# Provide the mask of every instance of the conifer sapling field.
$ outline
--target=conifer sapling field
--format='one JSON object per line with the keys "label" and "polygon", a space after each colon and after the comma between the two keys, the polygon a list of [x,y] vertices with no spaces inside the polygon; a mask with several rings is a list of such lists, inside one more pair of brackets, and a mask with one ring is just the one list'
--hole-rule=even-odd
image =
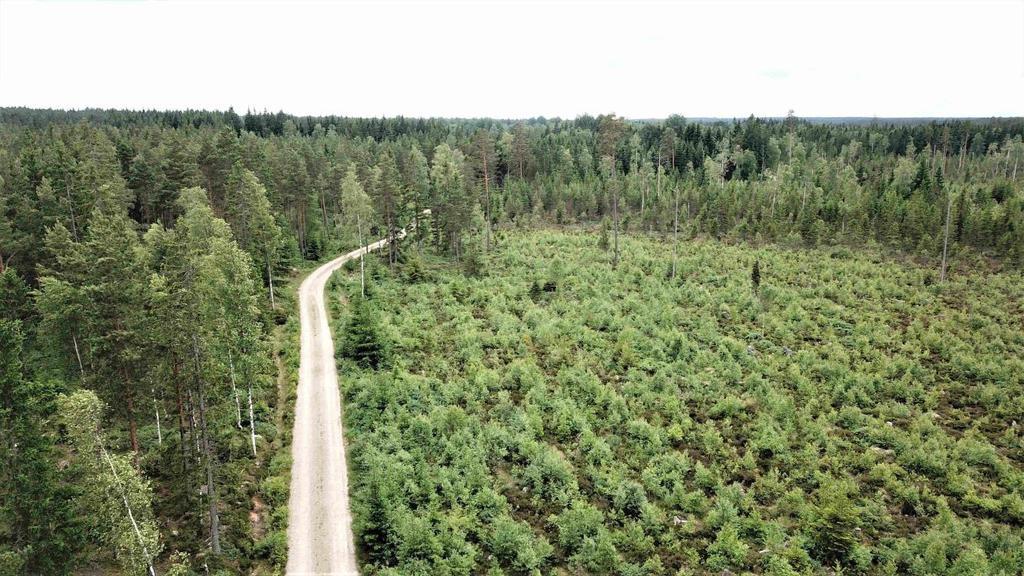
{"label": "conifer sapling field", "polygon": [[333,295],[344,400],[344,421],[352,459],[355,530],[367,574],[800,574],[836,569],[875,574],[1017,574],[1024,570],[1024,453],[1019,426],[1024,420],[1024,317],[1019,313],[1024,287],[1020,273],[967,273],[939,285],[932,270],[871,252],[839,248],[799,250],[694,240],[681,246],[674,267],[671,246],[660,236],[623,237],[618,268],[596,233],[569,231],[499,232],[482,273],[467,273],[468,266],[409,252],[393,273],[374,260],[367,300],[359,298],[359,273],[338,278]]}

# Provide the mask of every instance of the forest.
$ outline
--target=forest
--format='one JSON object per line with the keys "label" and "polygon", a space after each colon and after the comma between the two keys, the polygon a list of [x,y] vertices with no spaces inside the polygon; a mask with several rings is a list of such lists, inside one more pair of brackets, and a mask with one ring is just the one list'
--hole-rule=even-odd
{"label": "forest", "polygon": [[796,118],[632,121],[613,115],[527,120],[305,117],[255,112],[4,109],[0,118],[0,573],[62,574],[95,567],[130,574],[268,574],[284,571],[292,415],[298,358],[297,281],[313,264],[382,237],[390,246],[337,277],[331,290],[352,467],[350,486],[359,556],[367,574],[818,574],[1018,574],[1024,571],[1024,498],[1022,277],[1024,255],[1024,119],[822,123]]}

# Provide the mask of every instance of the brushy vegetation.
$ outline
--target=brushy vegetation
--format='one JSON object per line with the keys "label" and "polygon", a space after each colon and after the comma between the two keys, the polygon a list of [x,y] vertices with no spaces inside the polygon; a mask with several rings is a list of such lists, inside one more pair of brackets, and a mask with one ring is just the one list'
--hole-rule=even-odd
{"label": "brushy vegetation", "polygon": [[[1018,273],[961,273],[939,285],[933,271],[870,253],[841,249],[794,250],[693,241],[681,245],[673,279],[671,248],[656,239],[622,236],[622,258],[616,270],[594,233],[518,232],[500,236],[480,275],[468,276],[455,264],[414,256],[414,276],[373,265],[368,319],[390,353],[387,364],[373,371],[341,356],[346,432],[351,452],[355,528],[366,574],[607,574],[650,575],[742,573],[783,574],[1019,574],[1024,572],[1024,401],[1020,393],[1024,378],[1024,281]],[[359,298],[358,276],[350,276],[345,287],[351,299]],[[334,321],[340,337],[353,322],[344,315]]]}

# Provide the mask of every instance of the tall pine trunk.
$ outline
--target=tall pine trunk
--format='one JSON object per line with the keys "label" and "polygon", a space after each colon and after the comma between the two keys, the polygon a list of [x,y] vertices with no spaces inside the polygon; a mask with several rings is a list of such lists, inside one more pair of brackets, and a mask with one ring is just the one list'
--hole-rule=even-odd
{"label": "tall pine trunk", "polygon": [[671,275],[673,280],[676,278],[677,270],[678,233],[679,217],[679,192],[677,186],[674,191],[674,214],[673,247],[672,270]]}
{"label": "tall pine trunk", "polygon": [[619,215],[618,204],[619,200],[618,187],[613,182],[613,220],[614,224],[613,229],[614,245],[613,268],[616,268],[619,260]]}
{"label": "tall pine trunk", "polygon": [[133,463],[136,469],[140,469],[139,456],[139,446],[134,401],[134,391],[126,367],[122,367],[122,374],[125,382],[126,398],[126,404],[128,415],[130,441],[133,453]]}
{"label": "tall pine trunk", "polygon": [[236,385],[234,365],[233,362],[233,356],[230,350],[228,351],[229,359],[229,370],[231,387],[236,407],[236,417],[237,427],[241,430],[243,429],[241,417],[241,413],[240,400]]}
{"label": "tall pine trunk", "polygon": [[359,244],[362,251],[360,254],[360,277],[361,297],[365,298],[365,270],[364,261],[365,251],[363,241],[361,222],[361,217],[357,217],[357,225],[359,237]]}
{"label": "tall pine trunk", "polygon": [[951,207],[951,202],[952,196],[947,193],[947,201],[944,230],[943,249],[940,276],[940,283],[944,282],[945,280],[947,268],[947,257],[949,233],[949,226]]}
{"label": "tall pine trunk", "polygon": [[490,208],[489,172],[488,154],[482,153],[483,165],[484,192],[485,214],[485,241],[484,252],[488,253],[490,249],[491,223]]}
{"label": "tall pine trunk", "polygon": [[172,375],[175,385],[177,405],[179,434],[182,454],[182,471],[187,479],[188,476],[189,462],[188,447],[186,437],[186,431],[184,403],[179,375],[179,366],[176,358],[173,362]]}
{"label": "tall pine trunk", "polygon": [[271,305],[272,309],[276,309],[276,305],[274,293],[273,277],[269,252],[269,250],[267,250],[265,255],[266,267],[268,282],[268,288]]}
{"label": "tall pine trunk", "polygon": [[220,528],[219,513],[217,507],[217,495],[214,477],[214,457],[209,437],[204,387],[200,374],[200,361],[197,335],[193,334],[194,383],[198,397],[199,405],[199,422],[201,437],[202,450],[205,463],[209,508],[211,543],[212,554],[217,555],[221,554],[220,537]]}

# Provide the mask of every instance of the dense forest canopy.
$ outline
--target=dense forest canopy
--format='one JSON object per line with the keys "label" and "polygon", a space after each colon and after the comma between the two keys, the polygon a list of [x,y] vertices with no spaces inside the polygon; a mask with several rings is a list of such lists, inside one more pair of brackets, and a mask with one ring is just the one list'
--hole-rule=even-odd
{"label": "dense forest canopy", "polygon": [[[0,428],[0,570],[61,573],[86,563],[116,560],[127,573],[143,573],[153,561],[240,571],[283,562],[288,430],[269,350],[276,338],[294,329],[294,314],[280,283],[292,270],[373,238],[391,238],[380,274],[417,276],[412,249],[455,262],[471,276],[487,269],[497,230],[555,225],[593,229],[620,264],[620,234],[803,248],[838,246],[906,255],[935,271],[932,283],[966,270],[1017,269],[1024,263],[1024,119],[826,124],[788,118],[694,123],[676,115],[661,121],[631,121],[612,115],[530,120],[297,117],[284,114],[192,111],[61,111],[9,108],[0,110]],[[513,548],[523,529],[511,522],[504,529]],[[402,226],[417,220],[416,234],[397,242]]]}
{"label": "dense forest canopy", "polygon": [[662,122],[626,122],[613,116],[523,121],[313,117],[291,117],[282,113],[86,111],[70,112],[3,109],[4,197],[9,238],[2,238],[0,259],[26,259],[21,273],[34,276],[39,252],[26,249],[58,218],[71,228],[91,210],[91,188],[116,178],[134,221],[173,223],[177,190],[196,184],[206,188],[216,213],[225,214],[227,181],[236,164],[252,172],[265,187],[274,213],[286,219],[287,238],[297,241],[300,255],[315,258],[327,243],[336,240],[337,224],[344,219],[340,181],[351,164],[375,200],[394,209],[377,210],[378,219],[407,220],[417,207],[445,202],[425,172],[416,170],[420,155],[431,165],[442,143],[461,155],[456,162],[462,181],[456,198],[480,208],[492,225],[540,218],[563,223],[597,221],[611,212],[611,198],[620,196],[624,223],[634,230],[665,231],[673,219],[671,197],[675,190],[683,197],[685,232],[724,238],[798,242],[882,243],[927,256],[940,252],[946,204],[952,202],[953,245],[1014,262],[1021,260],[1019,179],[1024,122],[1018,119],[858,125],[813,124],[793,118],[697,124],[675,115]]}

